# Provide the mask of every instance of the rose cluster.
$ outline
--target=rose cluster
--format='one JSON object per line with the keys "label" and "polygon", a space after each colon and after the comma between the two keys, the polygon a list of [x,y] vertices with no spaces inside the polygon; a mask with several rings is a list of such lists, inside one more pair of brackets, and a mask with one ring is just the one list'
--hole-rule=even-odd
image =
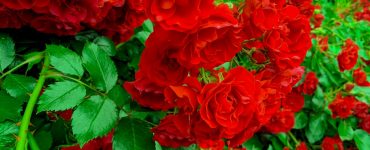
{"label": "rose cluster", "polygon": [[[154,31],[148,39],[139,64],[139,69],[135,76],[136,80],[124,84],[125,88],[136,102],[142,106],[157,110],[161,110],[170,112],[153,130],[154,139],[164,146],[173,147],[187,146],[197,143],[201,148],[223,149],[225,143],[230,147],[237,147],[250,138],[258,131],[276,133],[289,131],[294,126],[294,113],[300,110],[304,103],[304,97],[297,91],[292,91],[293,87],[301,78],[304,72],[304,68],[300,66],[306,54],[307,50],[311,47],[309,18],[312,14],[313,7],[311,1],[303,0],[247,0],[237,8],[232,10],[243,10],[241,14],[237,11],[233,11],[225,4],[215,5],[213,0],[196,0],[192,1],[176,0],[169,1],[153,0],[144,0],[146,14],[155,25]],[[226,62],[231,61],[237,53],[250,56],[255,64],[263,64],[262,69],[252,71],[240,66],[229,69],[214,69]],[[310,94],[312,85],[306,84],[303,88]]]}
{"label": "rose cluster", "polygon": [[134,28],[141,25],[142,22],[146,19],[142,0],[60,0],[1,0],[0,9],[0,18],[2,21],[0,28],[19,28],[27,26],[31,27],[40,32],[54,34],[61,36],[62,35],[73,35],[86,28],[94,29],[114,39],[115,41],[120,42],[128,40],[133,33]]}

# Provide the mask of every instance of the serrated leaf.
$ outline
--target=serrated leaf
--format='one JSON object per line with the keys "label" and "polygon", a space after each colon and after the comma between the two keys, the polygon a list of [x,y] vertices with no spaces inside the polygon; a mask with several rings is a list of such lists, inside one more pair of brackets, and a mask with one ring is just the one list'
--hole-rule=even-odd
{"label": "serrated leaf", "polygon": [[82,102],[85,95],[86,95],[86,91],[85,87],[77,83],[69,81],[61,81],[63,82],[58,82],[49,86],[41,96],[39,101],[38,112],[47,111],[59,111],[66,110],[72,108],[76,106]]}
{"label": "serrated leaf", "polygon": [[17,137],[13,136],[17,134],[19,129],[17,125],[15,123],[7,122],[1,122],[0,125],[0,148],[9,147],[14,147],[15,145],[16,138]]}
{"label": "serrated leaf", "polygon": [[115,103],[111,100],[105,97],[99,96],[93,96],[78,106],[76,110],[73,112],[72,119],[72,130],[77,140],[81,147],[89,141],[97,137],[105,135],[112,130],[117,120],[118,116]]}
{"label": "serrated leaf", "polygon": [[356,145],[359,150],[369,150],[370,148],[370,136],[366,131],[359,129],[357,129],[354,133],[354,140]]}
{"label": "serrated leaf", "polygon": [[11,38],[7,35],[3,34],[0,34],[0,71],[2,71],[11,64],[15,57],[15,54],[14,43]]}
{"label": "serrated leaf", "polygon": [[109,91],[108,96],[109,98],[115,102],[118,107],[122,107],[125,104],[129,103],[130,97],[130,96],[121,86],[117,85],[116,85]]}
{"label": "serrated leaf", "polygon": [[155,145],[153,140],[152,139],[153,134],[150,131],[149,125],[146,123],[137,119],[136,119],[125,117],[120,121],[115,131],[113,139],[113,150],[150,150],[155,149]]}
{"label": "serrated leaf", "polygon": [[105,52],[99,49],[97,45],[92,43],[87,43],[84,48],[82,53],[82,57],[83,63],[85,67],[90,74],[97,88],[106,91],[108,91],[113,88],[117,80],[118,76],[116,68],[113,62]]}
{"label": "serrated leaf", "polygon": [[293,128],[296,129],[301,129],[305,127],[307,125],[308,119],[307,115],[302,111],[295,114],[295,124]]}
{"label": "serrated leaf", "polygon": [[21,100],[24,101],[26,101],[31,93],[32,93],[33,89],[34,88],[36,84],[36,80],[34,78],[21,75],[20,75],[10,74],[12,75],[7,75],[7,76],[4,81],[2,86],[11,96]]}
{"label": "serrated leaf", "polygon": [[99,48],[107,53],[107,55],[111,56],[115,56],[116,52],[115,45],[113,41],[106,37],[101,36],[101,37],[96,38],[94,41],[94,42]]}
{"label": "serrated leaf", "polygon": [[342,140],[345,141],[343,140],[347,140],[349,141],[353,139],[353,136],[354,132],[350,124],[348,124],[343,120],[342,120],[339,125],[338,130],[339,135]]}
{"label": "serrated leaf", "polygon": [[324,137],[326,129],[327,129],[327,123],[325,119],[325,114],[321,113],[322,114],[317,114],[310,117],[310,122],[309,120],[308,128],[306,128],[306,136],[310,144],[315,143],[315,142],[320,140]]}
{"label": "serrated leaf", "polygon": [[22,104],[23,103],[19,100],[17,100],[9,95],[4,91],[0,91],[0,107],[1,105],[0,114],[0,122],[2,122],[6,120],[7,119],[14,121],[17,121],[20,117],[20,112]]}
{"label": "serrated leaf", "polygon": [[50,56],[50,64],[57,70],[63,73],[71,75],[82,76],[84,72],[84,70],[82,66],[82,62],[80,58],[76,53],[69,49],[62,46],[56,45],[47,45],[46,49]]}

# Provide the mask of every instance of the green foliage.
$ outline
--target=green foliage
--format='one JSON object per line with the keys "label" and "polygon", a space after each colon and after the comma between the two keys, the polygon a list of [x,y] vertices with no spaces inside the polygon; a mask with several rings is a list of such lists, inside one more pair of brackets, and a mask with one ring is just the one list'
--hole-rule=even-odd
{"label": "green foliage", "polygon": [[113,150],[150,150],[155,149],[155,145],[153,140],[152,139],[152,134],[150,131],[149,125],[146,123],[137,119],[130,118],[128,117],[124,117],[126,118],[122,118],[117,127],[115,130],[115,133],[113,139]]}
{"label": "green foliage", "polygon": [[0,122],[2,122],[6,120],[7,119],[14,121],[16,121],[19,119],[20,115],[21,105],[22,105],[22,101],[16,99],[7,94],[5,91],[0,91],[0,106],[2,107],[0,110]]}
{"label": "green foliage", "polygon": [[295,122],[294,129],[300,129],[304,128],[307,124],[308,120],[308,118],[305,112],[302,111],[295,114]]}
{"label": "green foliage", "polygon": [[82,53],[82,57],[83,63],[85,67],[89,73],[97,88],[99,89],[107,92],[113,88],[113,87],[116,83],[118,76],[116,68],[113,62],[106,53],[99,48],[96,44],[92,43],[87,43],[84,48]]}
{"label": "green foliage", "polygon": [[327,128],[326,115],[322,113],[320,114],[315,114],[311,116],[310,115],[308,126],[305,131],[308,142],[312,144],[320,140],[324,137]]}
{"label": "green foliage", "polygon": [[0,71],[2,71],[11,64],[15,57],[15,51],[14,46],[15,46],[13,41],[12,40],[8,35],[0,34]]}
{"label": "green foliage", "polygon": [[359,150],[369,150],[370,148],[370,136],[366,131],[359,129],[357,129],[354,133],[354,139],[355,143]]}
{"label": "green foliage", "polygon": [[81,146],[85,144],[90,140],[105,135],[112,130],[118,117],[118,113],[117,112],[115,103],[107,97],[97,96],[92,96],[87,100],[77,107],[73,114],[72,119],[72,129],[75,136],[78,142]]}
{"label": "green foliage", "polygon": [[347,123],[343,120],[342,120],[339,125],[338,130],[339,135],[342,140],[352,140],[353,138],[354,131],[353,130],[350,124]]}
{"label": "green foliage", "polygon": [[26,101],[28,98],[30,93],[32,93],[33,89],[34,88],[36,84],[36,80],[34,78],[27,76],[12,74],[7,76],[6,77],[2,85],[3,89],[4,89],[12,96],[23,101]]}
{"label": "green foliage", "polygon": [[57,70],[63,73],[70,75],[82,76],[84,72],[82,65],[81,59],[80,58],[76,53],[69,49],[62,46],[56,45],[47,45],[46,51],[47,51],[50,56],[51,65]]}
{"label": "green foliage", "polygon": [[5,149],[10,147],[14,147],[14,142],[15,144],[16,138],[13,136],[18,133],[18,126],[14,123],[9,122],[5,121],[7,122],[1,122],[0,125],[0,149]]}
{"label": "green foliage", "polygon": [[47,111],[60,111],[69,109],[74,107],[81,103],[83,101],[86,94],[86,88],[81,85],[77,83],[69,81],[64,81],[62,82],[58,82],[49,86],[41,96],[39,101],[38,112]]}
{"label": "green foliage", "polygon": [[99,37],[95,39],[94,42],[99,48],[107,53],[107,55],[112,56],[114,56],[116,54],[116,50],[115,47],[114,42],[109,39],[106,37]]}

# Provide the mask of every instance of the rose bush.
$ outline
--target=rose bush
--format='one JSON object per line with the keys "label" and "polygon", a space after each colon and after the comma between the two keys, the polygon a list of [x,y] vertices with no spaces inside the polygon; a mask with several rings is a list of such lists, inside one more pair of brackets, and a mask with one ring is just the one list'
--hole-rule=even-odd
{"label": "rose bush", "polygon": [[353,149],[368,150],[370,146],[370,116],[369,112],[370,96],[370,77],[369,2],[365,0],[341,1],[281,0],[57,0],[0,0],[0,108],[0,149],[15,149],[109,150],[132,150],[205,149],[214,150],[233,149],[237,150],[254,149],[298,150],[317,149],[331,150],[338,149]]}

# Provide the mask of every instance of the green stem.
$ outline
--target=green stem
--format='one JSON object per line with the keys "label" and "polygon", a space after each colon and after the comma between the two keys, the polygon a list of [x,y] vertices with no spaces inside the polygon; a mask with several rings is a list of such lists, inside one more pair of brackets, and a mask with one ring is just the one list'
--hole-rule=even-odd
{"label": "green stem", "polygon": [[19,140],[17,143],[16,150],[24,150],[26,145],[25,145],[27,137],[28,128],[34,107],[36,103],[38,98],[46,79],[45,74],[47,71],[49,67],[50,63],[49,56],[47,55],[45,55],[43,67],[41,71],[40,76],[36,85],[32,93],[28,102],[22,119],[18,136]]}
{"label": "green stem", "polygon": [[36,141],[33,136],[29,131],[28,134],[28,143],[31,149],[32,150],[40,150],[40,149]]}
{"label": "green stem", "polygon": [[202,78],[205,83],[210,83],[210,79],[209,79],[207,74],[206,73],[204,68],[200,68],[201,72],[201,74]]}
{"label": "green stem", "polygon": [[38,55],[31,57],[26,60],[20,64],[16,66],[10,70],[1,75],[0,78],[1,79],[7,75],[10,74],[21,67],[33,61],[37,61],[35,60],[42,59],[43,57],[43,55]]}
{"label": "green stem", "polygon": [[296,146],[299,145],[300,142],[296,139],[294,135],[289,131],[288,133],[289,137],[293,140]]}

